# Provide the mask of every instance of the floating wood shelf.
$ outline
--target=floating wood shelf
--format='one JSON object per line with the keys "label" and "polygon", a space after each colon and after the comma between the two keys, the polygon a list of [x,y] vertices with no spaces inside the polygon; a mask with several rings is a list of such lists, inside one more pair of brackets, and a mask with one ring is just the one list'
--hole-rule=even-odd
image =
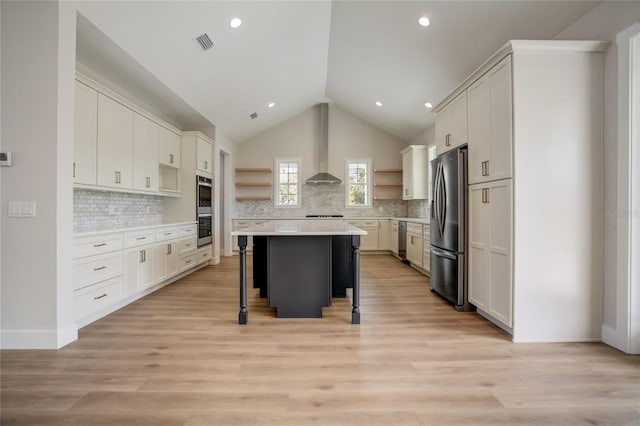
{"label": "floating wood shelf", "polygon": [[246,172],[253,173],[263,173],[272,172],[272,168],[235,168],[235,172],[238,173]]}
{"label": "floating wood shelf", "polygon": [[374,172],[377,173],[401,173],[402,171],[402,169],[396,168],[377,168],[379,169],[374,169]]}
{"label": "floating wood shelf", "polygon": [[400,197],[374,197],[374,200],[402,200],[402,198]]}
{"label": "floating wood shelf", "polygon": [[379,187],[402,187],[402,183],[374,183],[374,186]]}
{"label": "floating wood shelf", "polygon": [[267,186],[272,186],[272,183],[270,182],[236,182],[235,185],[238,186],[252,187]]}
{"label": "floating wood shelf", "polygon": [[272,197],[270,196],[236,196],[235,199],[238,200],[242,201],[243,200],[272,200]]}

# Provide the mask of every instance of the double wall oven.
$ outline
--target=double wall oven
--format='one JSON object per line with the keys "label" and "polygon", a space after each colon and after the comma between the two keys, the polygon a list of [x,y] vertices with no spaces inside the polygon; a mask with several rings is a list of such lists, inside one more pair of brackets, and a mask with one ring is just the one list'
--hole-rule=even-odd
{"label": "double wall oven", "polygon": [[212,179],[202,176],[196,176],[196,209],[198,228],[198,238],[197,243],[198,247],[213,243],[212,242],[213,210],[213,188]]}

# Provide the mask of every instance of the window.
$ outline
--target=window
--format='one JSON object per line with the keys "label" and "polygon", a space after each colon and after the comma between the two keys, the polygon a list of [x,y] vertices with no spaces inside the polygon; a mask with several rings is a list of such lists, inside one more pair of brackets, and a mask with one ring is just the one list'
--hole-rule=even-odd
{"label": "window", "polygon": [[275,206],[286,207],[300,207],[300,182],[301,160],[288,158],[286,159],[275,159],[276,179],[277,182],[274,189],[274,194]]}
{"label": "window", "polygon": [[371,206],[371,178],[370,174],[371,168],[371,159],[347,159],[345,163],[345,173],[346,181],[345,185],[346,197],[346,206]]}
{"label": "window", "polygon": [[433,145],[427,148],[428,158],[428,182],[429,186],[428,199],[429,203],[432,199],[432,195],[433,187],[432,176],[431,161],[436,158],[436,147],[437,146]]}

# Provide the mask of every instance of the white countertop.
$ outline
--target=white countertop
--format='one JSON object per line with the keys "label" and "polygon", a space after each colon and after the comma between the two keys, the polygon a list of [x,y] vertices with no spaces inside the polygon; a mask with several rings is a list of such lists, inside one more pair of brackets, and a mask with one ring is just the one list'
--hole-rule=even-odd
{"label": "white countertop", "polygon": [[334,220],[320,220],[316,219],[310,220],[275,220],[247,227],[241,230],[232,231],[230,235],[239,236],[302,236],[325,235],[367,235],[367,231],[361,229],[343,222]]}
{"label": "white countertop", "polygon": [[74,237],[80,237],[98,235],[112,233],[117,232],[138,231],[148,229],[161,228],[166,227],[188,225],[193,224],[197,224],[197,222],[177,222],[175,223],[167,223],[152,225],[146,225],[130,227],[120,228],[115,228],[95,230],[90,231],[74,232]]}
{"label": "white countertop", "polygon": [[393,218],[393,220],[404,221],[410,222],[423,224],[430,225],[430,218]]}

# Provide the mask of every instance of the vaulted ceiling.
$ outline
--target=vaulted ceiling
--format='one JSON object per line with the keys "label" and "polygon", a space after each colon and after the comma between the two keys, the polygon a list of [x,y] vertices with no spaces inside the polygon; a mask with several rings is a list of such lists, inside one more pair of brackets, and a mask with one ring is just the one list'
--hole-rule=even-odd
{"label": "vaulted ceiling", "polygon": [[[550,39],[600,3],[591,1],[439,1],[333,1],[89,1],[76,3],[80,14],[78,28],[78,61],[125,89],[161,116],[183,127],[200,126],[209,121],[233,141],[242,141],[321,102],[332,102],[398,138],[409,141],[433,124],[433,114],[424,102],[435,105],[490,55],[510,39]],[[215,46],[204,52],[194,40],[203,33],[208,34]],[[233,30],[228,23],[232,17],[242,18],[242,26]],[[426,28],[417,24],[420,16],[428,16],[432,23]],[[257,119],[249,118],[255,111]]]}

